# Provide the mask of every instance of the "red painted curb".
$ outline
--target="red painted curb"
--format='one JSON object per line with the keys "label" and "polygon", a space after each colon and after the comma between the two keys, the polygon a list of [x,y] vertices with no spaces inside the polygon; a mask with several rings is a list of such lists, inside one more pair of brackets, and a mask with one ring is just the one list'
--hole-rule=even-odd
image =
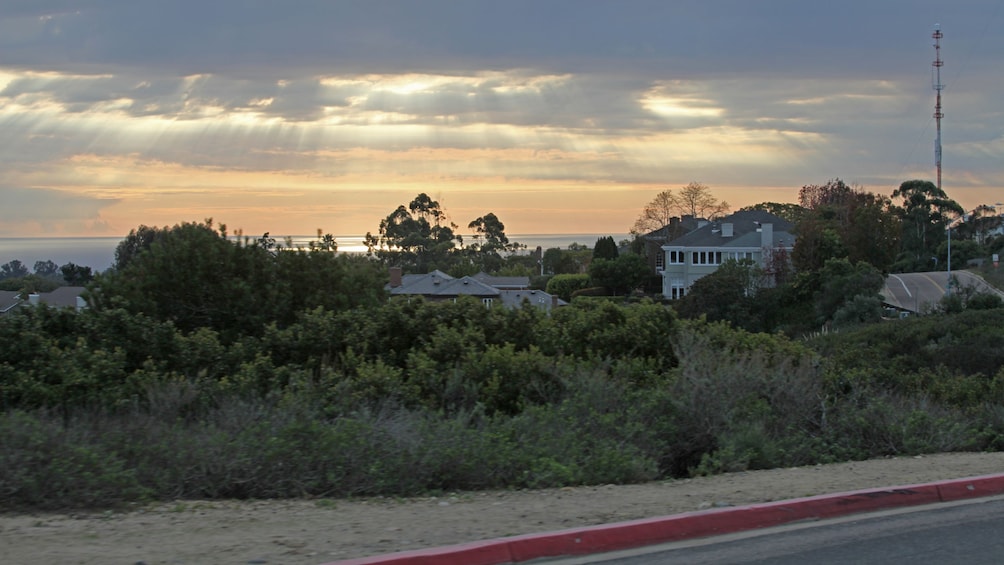
{"label": "red painted curb", "polygon": [[912,506],[1004,494],[1004,474],[982,476],[923,484],[854,491],[737,507],[720,508],[674,515],[544,533],[523,535],[442,547],[388,554],[334,562],[328,565],[495,565],[521,562],[539,558],[590,554],[775,526],[802,520],[829,518],[884,509]]}

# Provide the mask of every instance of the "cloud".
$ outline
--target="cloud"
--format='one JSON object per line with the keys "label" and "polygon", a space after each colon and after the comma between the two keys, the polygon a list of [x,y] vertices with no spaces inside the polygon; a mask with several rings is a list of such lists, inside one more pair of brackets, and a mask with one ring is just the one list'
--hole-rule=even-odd
{"label": "cloud", "polygon": [[698,180],[715,187],[794,187],[838,176],[886,193],[905,177],[931,174],[933,138],[930,29],[940,19],[946,30],[946,159],[958,186],[999,187],[1001,148],[996,80],[1004,39],[1000,2],[959,1],[943,19],[934,0],[829,4],[776,0],[754,3],[742,0],[509,1],[369,0],[278,2],[213,1],[7,0],[0,21],[0,186],[39,186],[112,204],[74,208],[82,221],[94,221],[97,213],[135,214],[142,202],[158,207],[161,219],[185,202],[218,210],[243,197],[247,209],[271,208],[283,193],[308,200],[327,188],[344,200],[381,190],[523,184],[536,190],[637,190]]}
{"label": "cloud", "polygon": [[554,0],[543,3],[533,0],[452,2],[448,0],[300,1],[293,6],[275,2],[176,0],[172,2],[83,0],[76,2],[16,2],[0,19],[0,65],[61,70],[91,66],[153,68],[179,76],[204,73],[295,78],[306,76],[375,73],[469,71],[505,68],[536,68],[554,72],[620,72],[633,69],[690,79],[726,74],[782,76],[887,75],[894,62],[908,60],[919,46],[916,31],[930,28],[939,18],[952,33],[968,28],[976,30],[997,12],[996,3],[981,1],[957,2],[943,20],[943,4],[930,0],[817,4],[788,0],[754,3],[738,0],[677,0],[627,0],[615,3]]}
{"label": "cloud", "polygon": [[106,222],[101,216],[102,210],[116,203],[118,199],[100,198],[59,190],[40,188],[20,188],[0,186],[0,201],[4,202],[0,209],[0,236],[15,236],[27,233],[48,233],[54,235],[84,231],[102,231],[106,226]]}

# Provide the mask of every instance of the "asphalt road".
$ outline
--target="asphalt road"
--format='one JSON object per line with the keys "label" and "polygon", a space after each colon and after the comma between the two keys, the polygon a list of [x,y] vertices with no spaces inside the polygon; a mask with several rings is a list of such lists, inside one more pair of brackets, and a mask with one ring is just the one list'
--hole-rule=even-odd
{"label": "asphalt road", "polygon": [[692,540],[613,553],[541,562],[553,565],[574,565],[601,563],[612,565],[742,564],[777,565],[834,565],[838,564],[887,565],[891,563],[909,563],[913,565],[942,565],[947,563],[1000,564],[1004,559],[1004,497],[990,497],[955,503],[944,503],[792,525],[737,534]]}
{"label": "asphalt road", "polygon": [[[931,309],[946,294],[949,278],[947,272],[943,271],[932,272],[891,274],[886,280],[881,293],[886,302],[898,308],[914,312],[923,312]],[[957,281],[958,287],[963,288],[972,286],[981,291],[993,292],[1004,298],[1004,294],[986,283],[983,279],[967,271],[953,271],[952,275]]]}

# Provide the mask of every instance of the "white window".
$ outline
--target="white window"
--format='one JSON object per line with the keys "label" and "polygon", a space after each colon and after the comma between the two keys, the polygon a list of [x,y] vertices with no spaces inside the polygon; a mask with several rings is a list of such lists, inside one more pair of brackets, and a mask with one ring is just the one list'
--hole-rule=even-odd
{"label": "white window", "polygon": [[745,259],[754,260],[754,252],[748,251],[741,251],[737,252],[732,252],[731,257],[737,261],[741,261]]}
{"label": "white window", "polygon": [[683,264],[685,259],[685,253],[682,251],[667,251],[668,260],[668,264]]}
{"label": "white window", "polygon": [[664,270],[665,262],[665,252],[661,251],[655,255],[655,267],[658,272]]}
{"label": "white window", "polygon": [[483,298],[482,300],[483,304],[487,307],[491,307],[493,303],[493,298]]}
{"label": "white window", "polygon": [[691,264],[696,265],[718,265],[722,263],[722,251],[694,251],[692,253]]}

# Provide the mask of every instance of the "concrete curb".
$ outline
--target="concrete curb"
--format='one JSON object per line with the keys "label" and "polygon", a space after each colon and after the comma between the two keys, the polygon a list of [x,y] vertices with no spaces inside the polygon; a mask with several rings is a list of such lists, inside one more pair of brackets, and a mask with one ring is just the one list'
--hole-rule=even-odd
{"label": "concrete curb", "polygon": [[707,536],[738,532],[806,520],[828,518],[878,510],[960,500],[1004,494],[1004,473],[931,483],[862,490],[744,506],[722,508],[552,532],[531,534],[333,562],[327,565],[494,565],[521,562],[539,558],[591,554]]}

